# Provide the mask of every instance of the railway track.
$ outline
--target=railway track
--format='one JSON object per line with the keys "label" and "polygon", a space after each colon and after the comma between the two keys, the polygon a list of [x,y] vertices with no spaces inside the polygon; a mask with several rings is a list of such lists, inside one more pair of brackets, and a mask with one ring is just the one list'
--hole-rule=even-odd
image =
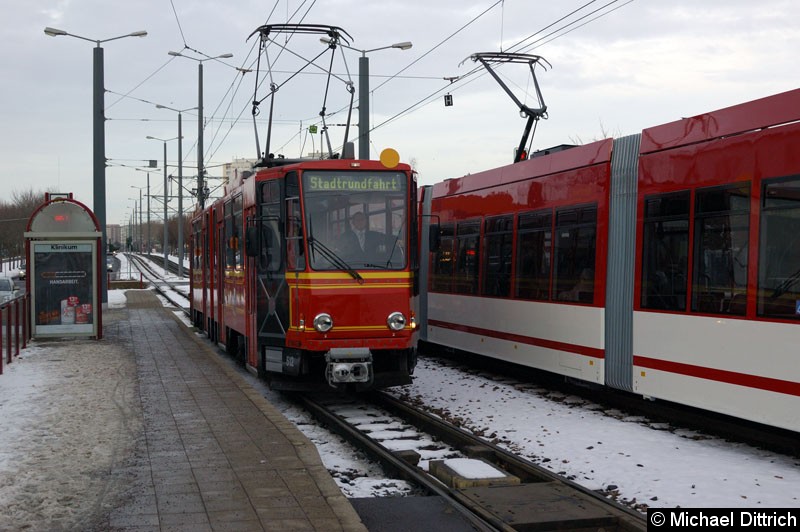
{"label": "railway track", "polygon": [[[138,255],[129,253],[126,258],[142,273],[145,278],[156,290],[160,294],[165,297],[181,310],[188,315],[188,308],[184,307],[187,296],[180,291],[176,286],[182,282],[175,283],[165,279],[161,273],[152,267],[151,261],[156,260],[150,255]],[[177,264],[168,261],[168,271],[177,275]],[[178,297],[171,297],[176,294]]]}
{"label": "railway track", "polygon": [[333,395],[295,395],[295,399],[319,420],[377,461],[389,472],[420,487],[427,494],[442,497],[477,530],[593,530],[641,532],[647,528],[643,515],[519,457],[384,393],[376,392],[356,398]]}

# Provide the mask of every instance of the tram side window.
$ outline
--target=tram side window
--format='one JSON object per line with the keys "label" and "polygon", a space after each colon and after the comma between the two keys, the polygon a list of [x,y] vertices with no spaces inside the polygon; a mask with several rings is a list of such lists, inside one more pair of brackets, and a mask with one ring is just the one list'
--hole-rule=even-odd
{"label": "tram side window", "polygon": [[233,238],[230,245],[233,249],[234,263],[235,270],[243,270],[244,264],[244,238],[242,237],[243,225],[242,200],[242,196],[240,195],[234,198],[233,203]]}
{"label": "tram side window", "polygon": [[800,319],[800,176],[793,176],[789,178],[773,179],[763,184],[762,197],[761,226],[758,284],[758,314],[762,316],[785,319]]}
{"label": "tram side window", "polygon": [[452,281],[454,257],[453,253],[454,237],[454,228],[453,224],[445,224],[440,226],[440,244],[434,255],[431,270],[430,288],[432,291],[447,292],[452,292]]}
{"label": "tram side window", "polygon": [[744,315],[746,308],[750,197],[750,183],[722,188],[700,189],[695,192],[695,212],[693,258],[692,310],[696,312]]}
{"label": "tram side window", "polygon": [[644,223],[642,257],[641,308],[651,309],[685,311],[688,277],[689,218],[690,206],[690,191],[646,196],[644,202]]}
{"label": "tram side window", "polygon": [[198,221],[193,224],[192,231],[193,235],[192,242],[192,254],[191,261],[192,269],[199,272],[201,266],[200,261],[201,253],[203,248],[201,244],[201,223]]}
{"label": "tram side window", "polygon": [[306,270],[305,257],[303,249],[303,240],[302,217],[300,205],[298,178],[296,173],[289,173],[286,179],[286,212],[287,268],[291,270]]}
{"label": "tram side window", "polygon": [[261,190],[260,223],[259,234],[259,255],[257,263],[259,270],[273,272],[280,271],[281,265],[280,214],[280,192],[279,181],[274,180],[263,183]]}
{"label": "tram side window", "polygon": [[459,223],[456,228],[456,259],[453,283],[453,292],[461,294],[477,294],[479,277],[480,221],[472,221]]}
{"label": "tram side window", "polygon": [[211,267],[211,255],[212,251],[210,248],[210,242],[211,234],[214,229],[211,223],[209,214],[207,212],[204,216],[205,231],[201,226],[202,238],[201,242],[202,244],[202,263],[207,272]]}
{"label": "tram side window", "polygon": [[229,201],[224,205],[225,217],[225,262],[226,270],[232,270],[235,268],[236,260],[235,251],[237,246],[235,244],[234,238],[236,237],[235,226],[235,220],[233,214],[233,202]]}
{"label": "tram side window", "polygon": [[554,285],[558,300],[590,303],[594,302],[594,293],[597,211],[596,205],[561,209],[556,212],[555,237],[555,260]]}
{"label": "tram side window", "polygon": [[513,215],[488,218],[485,222],[485,247],[482,286],[482,294],[487,296],[510,297],[511,279],[513,223]]}
{"label": "tram side window", "polygon": [[515,284],[515,296],[522,299],[543,300],[548,300],[550,296],[550,284],[552,241],[552,210],[540,211],[520,214],[518,221],[517,250],[517,262]]}

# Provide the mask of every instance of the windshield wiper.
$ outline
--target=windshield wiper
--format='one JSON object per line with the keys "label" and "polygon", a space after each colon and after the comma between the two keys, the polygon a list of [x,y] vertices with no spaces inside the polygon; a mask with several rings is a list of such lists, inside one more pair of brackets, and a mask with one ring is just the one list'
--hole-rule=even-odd
{"label": "windshield wiper", "polygon": [[362,285],[365,282],[362,276],[332,250],[319,241],[313,238],[309,238],[309,245],[313,251],[318,251],[323,257],[331,262],[336,267],[345,271]]}
{"label": "windshield wiper", "polygon": [[395,252],[398,248],[398,243],[399,243],[402,232],[405,225],[405,220],[403,220],[398,231],[393,243],[392,248],[387,260],[386,265],[387,268],[392,265],[392,258]]}

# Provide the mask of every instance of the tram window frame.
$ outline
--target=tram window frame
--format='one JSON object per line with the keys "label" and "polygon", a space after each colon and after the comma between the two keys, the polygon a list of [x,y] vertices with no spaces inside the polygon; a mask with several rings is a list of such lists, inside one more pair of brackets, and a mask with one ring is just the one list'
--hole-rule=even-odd
{"label": "tram window frame", "polygon": [[202,232],[202,224],[201,220],[195,220],[192,224],[192,238],[191,263],[192,271],[200,273],[201,269],[200,259],[203,248],[201,244]]}
{"label": "tram window frame", "polygon": [[761,181],[761,201],[758,269],[757,314],[762,317],[778,319],[800,320],[800,259],[800,175],[792,175]]}
{"label": "tram window frame", "polygon": [[512,214],[507,214],[484,219],[484,242],[483,265],[481,272],[481,295],[496,297],[511,297],[511,282],[513,258],[513,230],[514,218]]}
{"label": "tram window frame", "polygon": [[239,194],[233,197],[233,235],[234,239],[231,245],[233,248],[235,262],[234,265],[235,270],[240,271],[244,270],[244,263],[245,257],[244,248],[243,227],[243,206],[242,195]]}
{"label": "tram window frame", "polygon": [[589,304],[593,303],[596,290],[597,222],[597,203],[558,208],[555,212],[555,224],[553,248],[553,293],[559,301]]}
{"label": "tram window frame", "polygon": [[440,239],[440,245],[433,254],[429,287],[431,291],[443,292],[447,293],[452,292],[452,282],[454,271],[454,254],[455,232],[455,224],[451,223],[444,223],[439,225]]}
{"label": "tram window frame", "polygon": [[748,273],[751,183],[747,181],[723,186],[700,188],[695,190],[693,234],[693,255],[691,308],[693,312],[744,316],[746,312]]}
{"label": "tram window frame", "polygon": [[225,271],[234,271],[236,262],[235,253],[235,248],[232,240],[235,235],[235,218],[233,214],[233,200],[231,199],[224,203],[224,221],[225,239],[224,243],[225,255]]}
{"label": "tram window frame", "polygon": [[291,172],[286,175],[286,196],[285,200],[286,208],[286,262],[288,270],[297,271],[304,271],[306,268],[306,263],[304,251],[304,238],[303,221],[300,200],[299,178],[297,172]]}
{"label": "tram window frame", "polygon": [[453,293],[468,295],[478,294],[480,266],[480,241],[481,219],[461,221],[456,225],[455,246],[455,262],[453,276]]}
{"label": "tram window frame", "polygon": [[212,232],[216,229],[211,222],[212,218],[211,213],[207,212],[203,214],[203,224],[200,229],[202,233],[202,258],[203,264],[208,280],[212,279],[210,275],[212,262],[211,260],[212,252],[211,248],[212,236]]}
{"label": "tram window frame", "polygon": [[552,271],[553,235],[553,209],[545,209],[518,214],[517,224],[516,245],[517,253],[514,280],[515,289],[514,294],[516,298],[530,300],[541,300],[546,301],[550,299],[550,280]]}
{"label": "tram window frame", "polygon": [[257,264],[259,271],[276,272],[281,271],[282,263],[282,254],[280,232],[280,212],[281,208],[280,183],[277,179],[260,183],[259,224],[259,256]]}
{"label": "tram window frame", "polygon": [[687,306],[689,238],[691,203],[691,190],[672,192],[644,196],[644,208],[640,304],[642,309],[686,311]]}

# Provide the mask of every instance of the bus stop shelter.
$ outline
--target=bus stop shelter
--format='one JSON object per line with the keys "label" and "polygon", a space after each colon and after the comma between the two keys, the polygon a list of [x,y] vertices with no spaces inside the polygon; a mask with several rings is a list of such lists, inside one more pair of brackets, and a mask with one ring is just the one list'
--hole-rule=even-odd
{"label": "bus stop shelter", "polygon": [[44,203],[37,208],[31,216],[24,234],[28,269],[26,280],[26,289],[31,296],[30,317],[32,337],[66,337],[70,336],[102,338],[102,308],[98,305],[101,300],[99,275],[105,274],[105,269],[98,265],[102,234],[95,214],[83,204],[73,199],[70,194],[46,194]]}

